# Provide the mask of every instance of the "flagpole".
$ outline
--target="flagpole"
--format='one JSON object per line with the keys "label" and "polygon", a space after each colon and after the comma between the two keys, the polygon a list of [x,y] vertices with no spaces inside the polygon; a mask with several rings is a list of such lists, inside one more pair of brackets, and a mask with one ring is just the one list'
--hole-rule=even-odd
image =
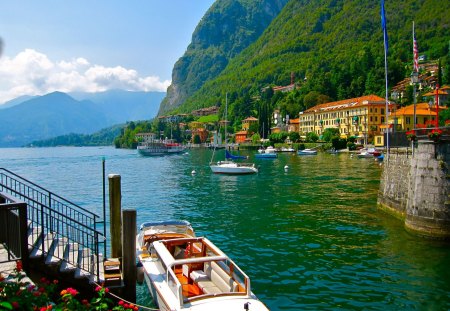
{"label": "flagpole", "polygon": [[382,0],[381,3],[381,15],[383,31],[384,45],[384,54],[385,64],[385,111],[386,109],[385,115],[386,121],[385,119],[386,127],[386,139],[387,157],[387,161],[389,161],[389,124],[388,119],[389,113],[388,90],[388,68],[387,61],[388,45],[387,30],[385,12],[384,4],[384,0]]}

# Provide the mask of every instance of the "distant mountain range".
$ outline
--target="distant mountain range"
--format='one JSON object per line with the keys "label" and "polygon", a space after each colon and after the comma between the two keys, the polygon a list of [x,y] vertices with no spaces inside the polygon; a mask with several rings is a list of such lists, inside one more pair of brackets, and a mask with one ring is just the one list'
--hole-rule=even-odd
{"label": "distant mountain range", "polygon": [[72,133],[83,134],[89,134],[112,125],[130,121],[151,119],[156,116],[159,105],[165,94],[164,92],[130,92],[117,90],[100,93],[74,93],[70,95],[60,92],[56,92],[41,96],[31,98],[23,97],[6,103],[9,107],[0,109],[0,147],[16,147],[25,145],[34,141],[41,140]]}

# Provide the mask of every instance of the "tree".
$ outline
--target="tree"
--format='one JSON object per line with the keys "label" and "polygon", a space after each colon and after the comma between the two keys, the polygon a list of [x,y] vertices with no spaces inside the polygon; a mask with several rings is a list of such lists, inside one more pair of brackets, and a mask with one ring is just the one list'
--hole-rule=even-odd
{"label": "tree", "polygon": [[293,142],[298,142],[300,139],[300,134],[297,132],[290,132],[289,135],[289,139]]}
{"label": "tree", "polygon": [[339,129],[335,128],[326,128],[323,133],[322,136],[322,140],[324,140],[326,142],[330,142],[334,137],[338,137],[340,136]]}
{"label": "tree", "polygon": [[319,136],[314,132],[308,132],[306,135],[306,141],[309,142],[317,142],[319,138]]}
{"label": "tree", "polygon": [[196,144],[201,144],[201,140],[199,135],[194,135],[193,143]]}

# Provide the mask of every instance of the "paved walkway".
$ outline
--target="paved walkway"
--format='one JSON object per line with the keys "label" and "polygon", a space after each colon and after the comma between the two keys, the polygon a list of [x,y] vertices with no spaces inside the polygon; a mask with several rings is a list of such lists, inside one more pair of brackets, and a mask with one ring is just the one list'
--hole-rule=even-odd
{"label": "paved walkway", "polygon": [[[8,280],[8,276],[11,274],[15,275],[14,270],[16,267],[16,261],[5,262],[8,260],[8,254],[3,244],[0,243],[0,272],[1,276]],[[27,277],[22,279],[22,282],[28,282],[32,284],[35,284],[32,280]]]}

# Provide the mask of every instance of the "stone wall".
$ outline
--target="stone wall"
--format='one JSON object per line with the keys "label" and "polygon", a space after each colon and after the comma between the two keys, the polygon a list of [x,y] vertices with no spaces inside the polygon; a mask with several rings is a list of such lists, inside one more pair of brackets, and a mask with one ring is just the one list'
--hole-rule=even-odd
{"label": "stone wall", "polygon": [[378,206],[382,209],[405,221],[405,228],[409,231],[422,235],[437,238],[450,239],[450,206],[449,193],[450,180],[449,176],[450,160],[450,146],[449,141],[434,142],[427,140],[420,140],[412,156],[406,153],[390,154],[389,159],[385,159],[378,198]]}
{"label": "stone wall", "polygon": [[378,206],[386,211],[403,220],[405,219],[409,180],[410,178],[411,154],[406,152],[402,153],[397,152],[389,154],[389,159],[385,158],[380,184],[380,188],[378,196]]}

